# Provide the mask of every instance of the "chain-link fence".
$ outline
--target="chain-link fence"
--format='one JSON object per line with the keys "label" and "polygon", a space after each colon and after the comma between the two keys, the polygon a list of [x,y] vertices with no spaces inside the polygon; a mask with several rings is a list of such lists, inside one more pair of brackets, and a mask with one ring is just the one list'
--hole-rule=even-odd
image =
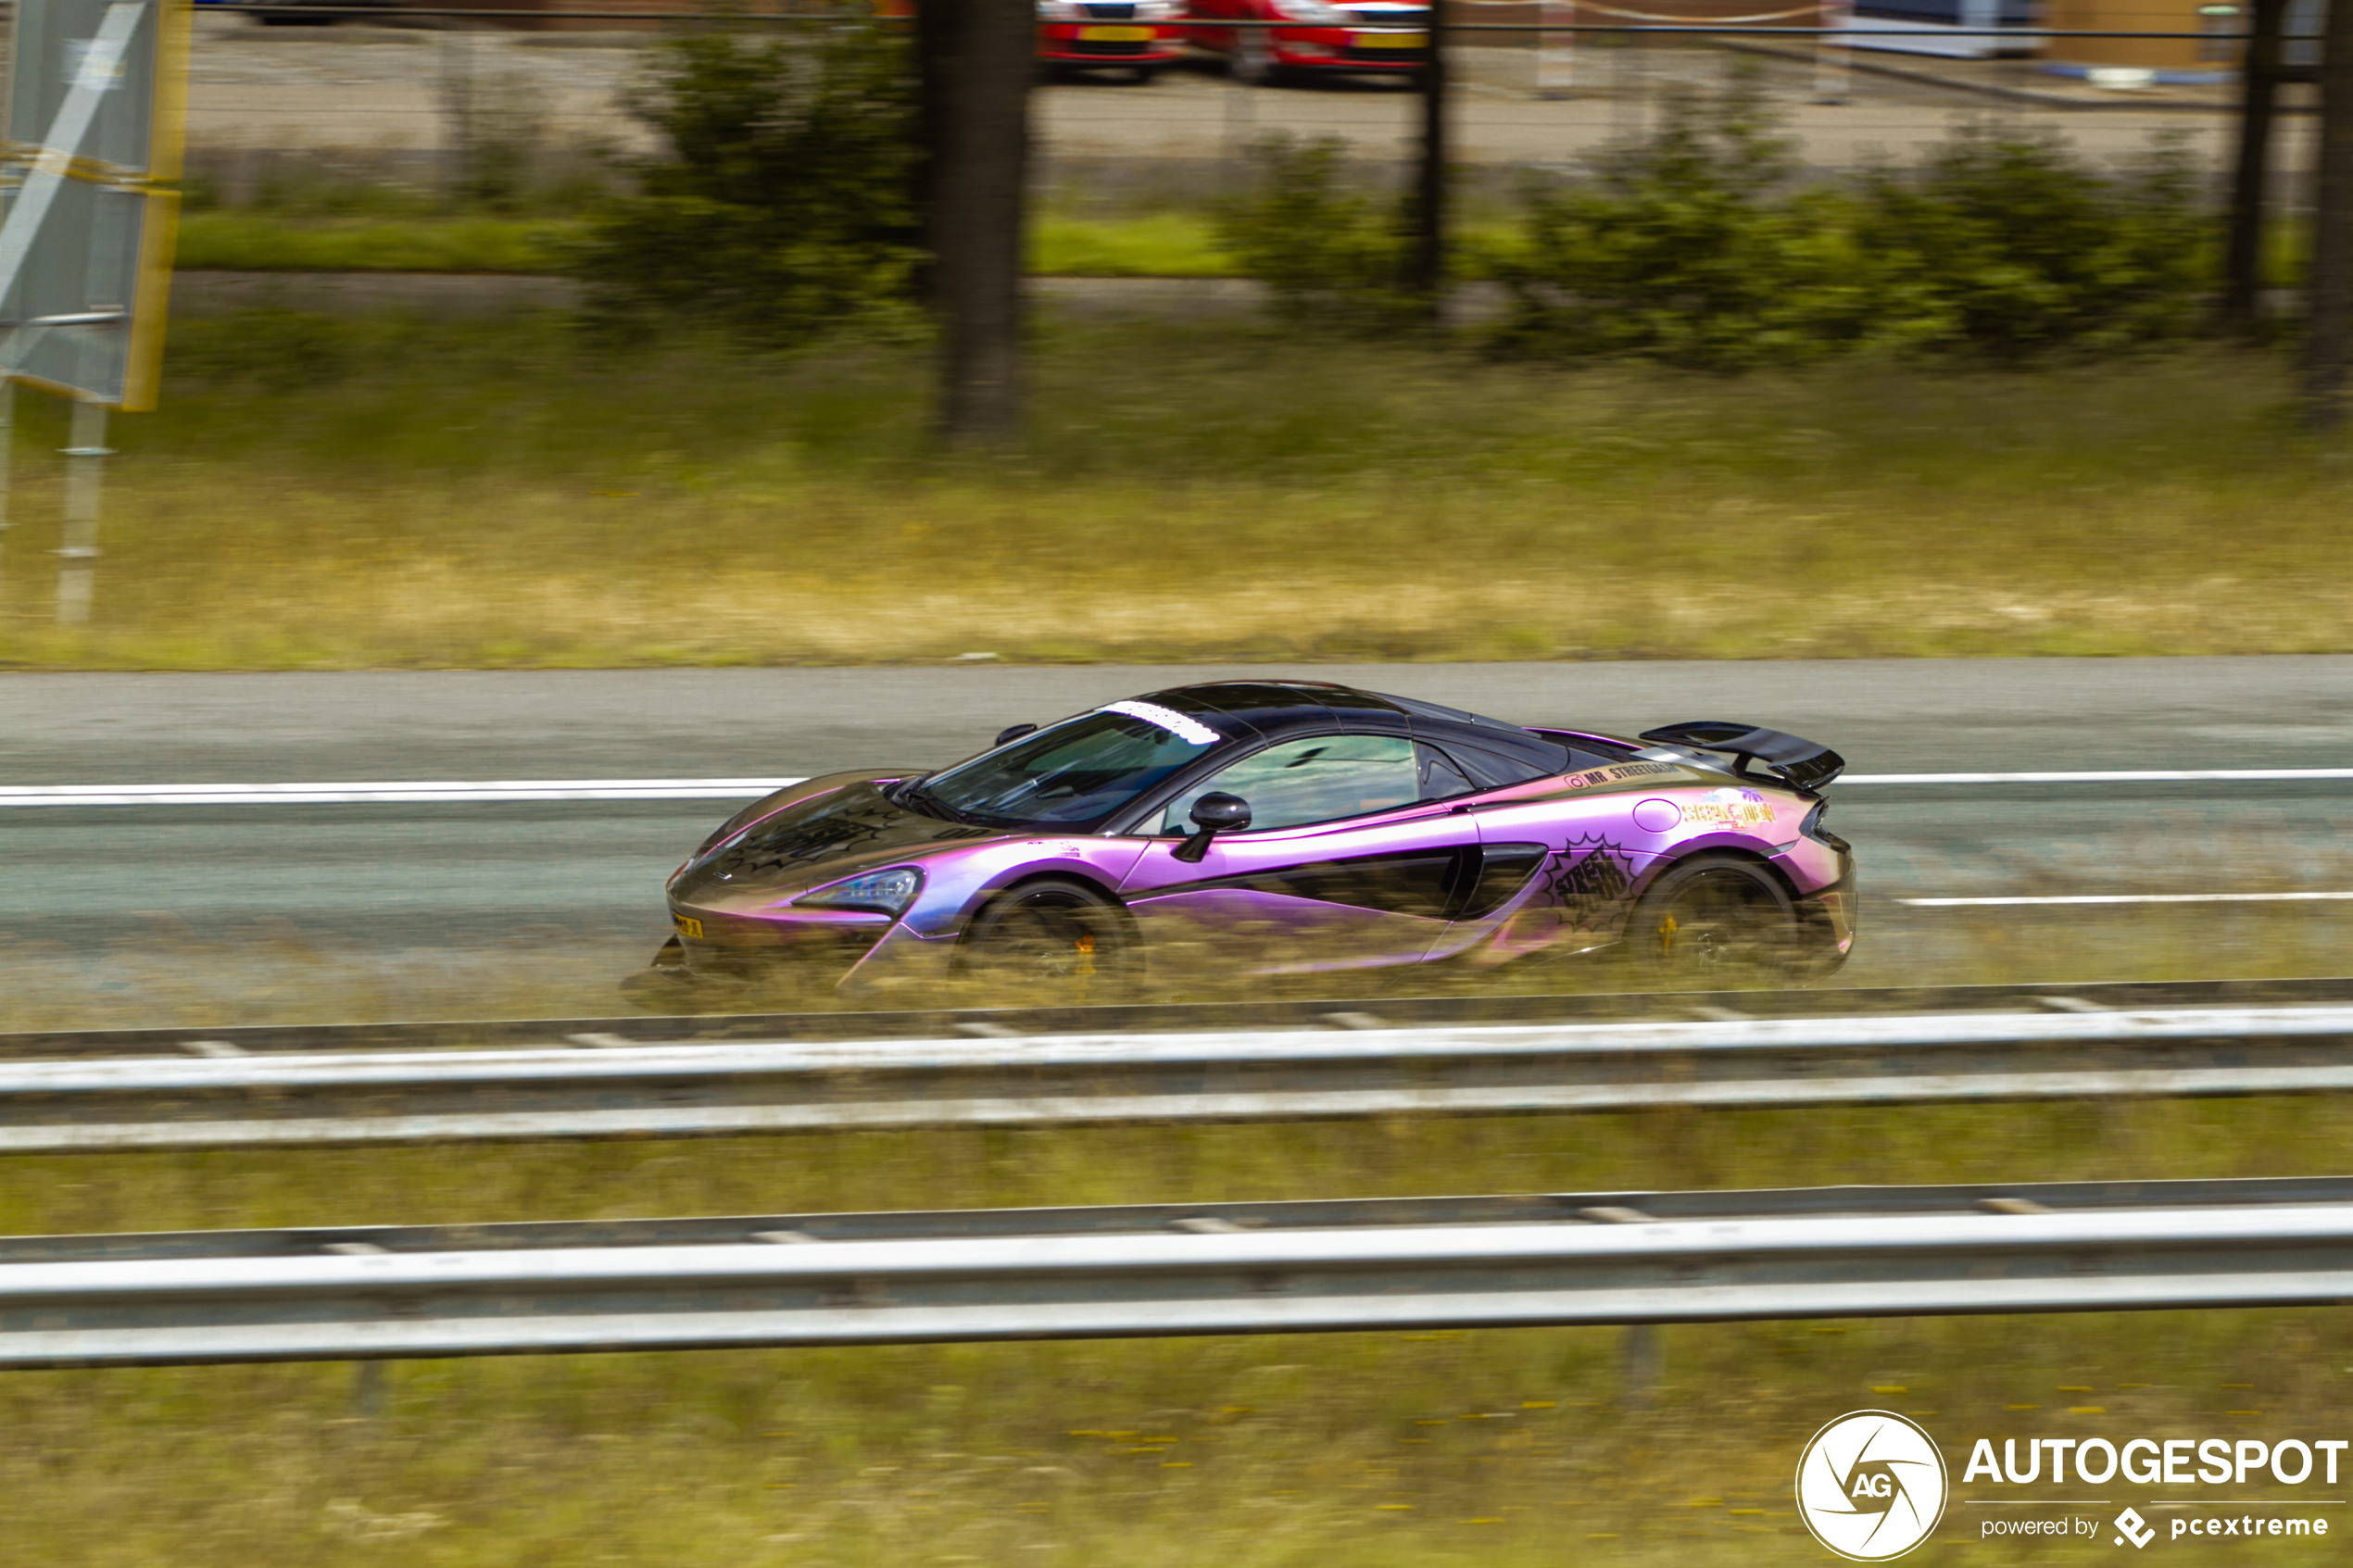
{"label": "chain-link fence", "polygon": [[[1966,117],[2060,132],[2094,160],[2124,159],[2160,137],[2179,139],[2218,179],[2232,152],[2237,88],[2228,59],[2192,68],[2085,65],[2086,41],[2023,35],[1914,38],[1849,18],[1858,47],[1818,48],[1818,6],[1759,12],[1713,33],[1643,10],[1556,4],[1455,6],[1450,24],[1451,156],[1472,202],[1525,169],[1578,169],[1594,151],[1654,129],[1667,94],[1718,83],[1734,67],[1751,71],[1807,169],[1831,173],[1909,156]],[[614,180],[619,160],[647,145],[647,131],[627,110],[628,94],[664,31],[697,22],[609,24],[570,17],[529,30],[496,19],[383,18],[330,26],[264,26],[255,18],[209,10],[199,20],[190,106],[190,169],[198,202],[244,207],[299,189],[330,207],[369,187],[390,186],[462,205],[522,209]],[[1203,202],[1238,186],[1250,147],[1268,134],[1338,138],[1366,179],[1419,157],[1423,117],[1415,69],[1296,69],[1253,84],[1230,56],[1194,48],[1160,72],[1044,67],[1032,107],[1038,188],[1048,204],[1122,207]],[[2294,200],[2310,163],[2309,85],[2289,83],[2276,164],[2281,195]],[[2158,38],[2107,40],[2112,57],[2163,47],[2196,62],[2236,46],[2180,31]]]}

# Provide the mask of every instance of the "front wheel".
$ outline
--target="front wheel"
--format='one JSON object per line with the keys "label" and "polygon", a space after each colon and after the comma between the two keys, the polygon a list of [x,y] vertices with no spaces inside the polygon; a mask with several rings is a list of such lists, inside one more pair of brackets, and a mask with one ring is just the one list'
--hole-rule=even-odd
{"label": "front wheel", "polygon": [[962,970],[975,978],[1022,985],[1037,1002],[1047,1005],[1081,1003],[1124,973],[1130,952],[1118,907],[1099,890],[1073,879],[1051,878],[1022,884],[992,902],[973,920],[963,938]]}
{"label": "front wheel", "polygon": [[1771,871],[1753,861],[1705,857],[1669,869],[1640,899],[1629,921],[1624,944],[1629,957],[1656,980],[1706,985],[1734,984],[1755,977],[1788,979],[1799,965],[1799,917],[1787,889]]}

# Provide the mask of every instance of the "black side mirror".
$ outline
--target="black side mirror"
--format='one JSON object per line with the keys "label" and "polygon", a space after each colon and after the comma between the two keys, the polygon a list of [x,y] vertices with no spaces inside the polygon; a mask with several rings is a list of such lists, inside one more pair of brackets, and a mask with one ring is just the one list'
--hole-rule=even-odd
{"label": "black side mirror", "polygon": [[1037,731],[1039,726],[1034,723],[1021,723],[1008,727],[998,734],[992,746],[1001,746],[1014,740]]}
{"label": "black side mirror", "polygon": [[1204,859],[1211,838],[1216,834],[1247,831],[1252,820],[1251,809],[1245,800],[1228,793],[1213,791],[1196,800],[1189,814],[1197,831],[1174,851],[1175,859],[1195,864]]}

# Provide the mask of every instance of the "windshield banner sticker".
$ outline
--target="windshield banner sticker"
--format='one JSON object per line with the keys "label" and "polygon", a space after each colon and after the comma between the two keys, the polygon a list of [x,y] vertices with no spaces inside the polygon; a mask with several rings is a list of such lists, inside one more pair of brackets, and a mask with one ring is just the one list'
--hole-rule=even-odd
{"label": "windshield banner sticker", "polygon": [[1223,739],[1215,732],[1187,716],[1149,702],[1128,700],[1103,706],[1096,711],[1114,713],[1142,721],[1165,730],[1191,745],[1205,746],[1217,744]]}

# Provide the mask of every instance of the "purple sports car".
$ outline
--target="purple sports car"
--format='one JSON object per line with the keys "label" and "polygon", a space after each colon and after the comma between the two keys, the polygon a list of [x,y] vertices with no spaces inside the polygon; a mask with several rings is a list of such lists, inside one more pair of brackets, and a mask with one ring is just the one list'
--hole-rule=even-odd
{"label": "purple sports car", "polygon": [[1038,727],[1018,724],[980,755],[938,771],[854,771],[812,778],[764,797],[723,824],[668,881],[677,936],[655,962],[673,976],[738,976],[786,959],[824,965],[849,988],[887,977],[1002,974],[1059,1000],[1088,984],[1206,959],[1260,974],[1447,962],[1478,968],[1541,956],[1615,950],[1669,981],[1757,972],[1804,981],[1835,971],[1851,948],[1855,908],[1851,847],[1826,829],[1819,790],[1844,766],[1827,747],[1748,724],[1700,721],[1650,731],[1639,738],[1515,725],[1426,702],[1314,682],[1262,681],[1176,686]]}

